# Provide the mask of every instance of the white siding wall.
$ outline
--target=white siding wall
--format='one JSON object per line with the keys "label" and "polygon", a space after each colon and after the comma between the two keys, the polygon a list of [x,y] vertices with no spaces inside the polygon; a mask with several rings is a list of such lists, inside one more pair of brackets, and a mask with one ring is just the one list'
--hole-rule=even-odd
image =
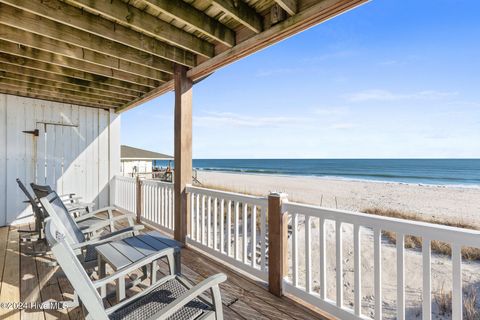
{"label": "white siding wall", "polygon": [[[111,111],[74,105],[0,94],[0,226],[17,222],[20,218],[28,217],[31,213],[29,206],[23,203],[25,197],[17,185],[15,179],[19,178],[26,184],[33,182],[52,185],[59,193],[76,193],[87,201],[95,201],[98,208],[110,204],[111,194],[109,182],[115,174],[119,173],[120,157],[120,117]],[[37,138],[21,131],[38,129],[40,134]]]}

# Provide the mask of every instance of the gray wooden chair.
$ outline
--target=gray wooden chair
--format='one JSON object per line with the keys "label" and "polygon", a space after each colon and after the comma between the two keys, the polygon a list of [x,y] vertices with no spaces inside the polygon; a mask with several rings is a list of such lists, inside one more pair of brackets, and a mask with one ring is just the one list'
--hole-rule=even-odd
{"label": "gray wooden chair", "polygon": [[29,230],[18,230],[19,232],[24,233],[29,233],[32,235],[28,238],[22,238],[22,241],[28,241],[26,240],[34,241],[43,239],[44,221],[46,215],[38,200],[33,197],[19,178],[17,178],[16,181],[19,187],[27,198],[26,203],[30,203],[34,215],[35,223],[35,228],[33,231]]}
{"label": "gray wooden chair", "polygon": [[[181,276],[174,274],[174,267],[173,248],[168,248],[160,251],[154,255],[148,256],[134,264],[128,266],[102,279],[93,282],[83,268],[69,244],[67,235],[62,231],[52,218],[48,218],[46,225],[46,238],[56,259],[78,296],[86,314],[86,319],[104,320],[108,319],[115,320],[142,319],[157,320],[191,319],[214,320],[223,320],[223,312],[219,284],[226,280],[226,275],[219,274],[209,277],[195,286]],[[98,290],[121,277],[124,277],[136,270],[150,264],[164,256],[169,258],[170,274],[159,280],[145,290],[130,297],[109,308],[105,308],[102,298]],[[206,297],[204,293],[210,291],[212,299]]]}
{"label": "gray wooden chair", "polygon": [[[59,196],[54,190],[46,197],[40,199],[43,208],[48,215],[63,232],[69,244],[78,255],[85,268],[96,267],[97,255],[95,250],[95,246],[106,242],[115,240],[134,235],[140,230],[143,229],[143,225],[134,225],[134,214],[125,214],[118,216],[112,216],[107,220],[96,223],[85,229],[81,229],[77,223],[78,219],[89,219],[95,212],[85,214],[75,220],[70,214]],[[115,230],[113,226],[116,222],[123,220],[127,219],[129,226],[119,230]],[[106,234],[100,234],[106,227],[110,227],[111,232]],[[115,208],[111,208],[110,211]]]}

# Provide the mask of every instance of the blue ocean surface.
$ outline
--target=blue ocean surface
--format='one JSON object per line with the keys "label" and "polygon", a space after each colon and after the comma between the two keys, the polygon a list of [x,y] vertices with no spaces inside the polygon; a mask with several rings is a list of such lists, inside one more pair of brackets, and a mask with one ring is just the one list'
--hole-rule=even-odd
{"label": "blue ocean surface", "polygon": [[358,180],[366,180],[420,184],[474,186],[480,186],[480,159],[195,159],[192,166],[198,170],[231,172],[257,174],[285,175],[300,176],[310,176]]}

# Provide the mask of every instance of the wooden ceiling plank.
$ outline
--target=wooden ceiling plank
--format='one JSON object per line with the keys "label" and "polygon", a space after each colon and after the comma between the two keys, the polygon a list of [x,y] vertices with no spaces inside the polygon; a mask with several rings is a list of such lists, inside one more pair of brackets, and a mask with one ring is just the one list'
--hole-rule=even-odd
{"label": "wooden ceiling plank", "polygon": [[[220,42],[228,47],[233,47],[235,44],[235,32],[217,20],[188,4],[182,0],[142,0],[147,4],[173,19],[175,19],[204,34]],[[81,0],[84,2],[89,0]]]}
{"label": "wooden ceiling plank", "polygon": [[81,60],[79,60],[62,56],[45,51],[32,48],[1,40],[0,41],[0,52],[10,54],[44,62],[60,66],[74,69],[106,77],[110,77],[116,79],[153,88],[157,87],[161,83],[171,79],[171,77],[163,77],[162,80],[155,80],[113,69],[97,65]]}
{"label": "wooden ceiling plank", "polygon": [[0,39],[17,43],[34,48],[51,52],[56,54],[60,54],[69,57],[87,61],[96,64],[139,75],[150,72],[145,68],[150,68],[170,74],[173,74],[173,62],[158,58],[156,63],[147,66],[127,61],[114,57],[60,41],[50,38],[5,25],[0,22]]}
{"label": "wooden ceiling plank", "polygon": [[134,91],[140,93],[144,93],[149,91],[149,87],[136,84],[133,84],[115,79],[79,71],[73,69],[62,67],[55,65],[34,60],[11,55],[2,53],[0,53],[0,62],[11,64],[38,70],[78,79],[79,82],[86,81],[92,81],[116,87],[121,89]]}
{"label": "wooden ceiling plank", "polygon": [[92,93],[83,87],[45,80],[25,75],[20,75],[3,71],[0,70],[0,78],[28,83],[33,85],[42,86],[46,88],[58,89],[62,92],[70,93],[71,94],[104,101],[109,102],[113,102],[123,104],[131,100],[129,99],[108,96],[97,93]]}
{"label": "wooden ceiling plank", "polygon": [[16,88],[11,88],[9,89],[0,87],[0,93],[18,96],[49,101],[60,102],[74,105],[78,105],[86,107],[106,109],[110,107],[106,106],[100,105],[94,105],[86,103],[83,101],[74,101],[58,97],[54,97],[46,95],[39,94],[35,94],[30,92],[23,91]]}
{"label": "wooden ceiling plank", "polygon": [[28,96],[34,98],[51,101],[64,102],[79,105],[101,108],[108,108],[117,107],[114,105],[110,105],[107,103],[96,101],[92,101],[89,99],[76,99],[64,96],[64,95],[56,93],[57,94],[52,94],[48,92],[36,89],[25,87],[6,84],[0,84],[0,92],[8,94],[23,96]]}
{"label": "wooden ceiling plank", "polygon": [[0,62],[0,72],[7,72],[11,74],[22,75],[48,81],[79,88],[80,91],[83,91],[106,96],[117,97],[122,99],[129,100],[139,97],[140,93],[133,91],[90,81],[77,79],[48,72],[27,68],[21,66],[10,64]]}
{"label": "wooden ceiling plank", "polygon": [[212,4],[218,7],[218,8],[234,18],[236,20],[250,29],[256,33],[259,33],[263,31],[263,19],[261,15],[256,12],[253,8],[249,7],[246,3],[241,0],[212,0]]}
{"label": "wooden ceiling plank", "polygon": [[[118,0],[104,1],[78,0],[69,0],[69,2],[80,6],[87,10],[124,24],[137,31],[170,44],[209,58],[214,56],[214,45],[168,23],[134,7],[128,4]],[[70,11],[79,10],[70,6]]]}
{"label": "wooden ceiling plank", "polygon": [[[195,55],[182,49],[167,45],[157,40],[153,39],[155,42],[149,41],[149,37],[140,34],[139,36],[123,38],[115,31],[122,28],[134,31],[119,25],[115,23],[108,31],[121,40],[121,43],[80,29],[69,25],[58,22],[12,6],[6,5],[1,2],[6,0],[0,0],[0,20],[4,24],[30,32],[68,43],[125,60],[145,65],[148,65],[152,58],[156,56],[165,59],[184,65],[191,67],[195,66]],[[36,7],[41,7],[42,3],[35,1],[22,1],[18,3]],[[137,48],[132,47],[122,42],[135,42]],[[94,21],[103,20],[96,16]],[[17,4],[17,1],[7,0]],[[82,21],[80,16],[76,19]]]}
{"label": "wooden ceiling plank", "polygon": [[296,0],[275,0],[276,3],[284,10],[290,15],[292,16],[296,14],[298,10],[298,1]]}

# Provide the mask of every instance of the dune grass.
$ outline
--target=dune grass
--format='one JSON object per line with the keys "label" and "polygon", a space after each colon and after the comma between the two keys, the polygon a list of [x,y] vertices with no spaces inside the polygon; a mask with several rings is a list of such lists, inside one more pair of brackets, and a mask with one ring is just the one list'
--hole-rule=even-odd
{"label": "dune grass", "polygon": [[[375,208],[368,208],[362,211],[369,214],[402,219],[418,221],[449,226],[466,229],[480,230],[480,226],[475,224],[465,222],[460,219],[441,219],[415,213],[399,211],[399,210]],[[449,256],[453,253],[450,245],[441,241],[433,240],[431,243],[431,248],[432,252]],[[462,249],[462,257],[467,260],[480,260],[480,248],[464,247]],[[405,238],[405,247],[413,249],[421,249],[422,245],[422,238],[417,236],[407,235]],[[391,243],[396,244],[396,233],[389,231],[383,231],[383,234]]]}

